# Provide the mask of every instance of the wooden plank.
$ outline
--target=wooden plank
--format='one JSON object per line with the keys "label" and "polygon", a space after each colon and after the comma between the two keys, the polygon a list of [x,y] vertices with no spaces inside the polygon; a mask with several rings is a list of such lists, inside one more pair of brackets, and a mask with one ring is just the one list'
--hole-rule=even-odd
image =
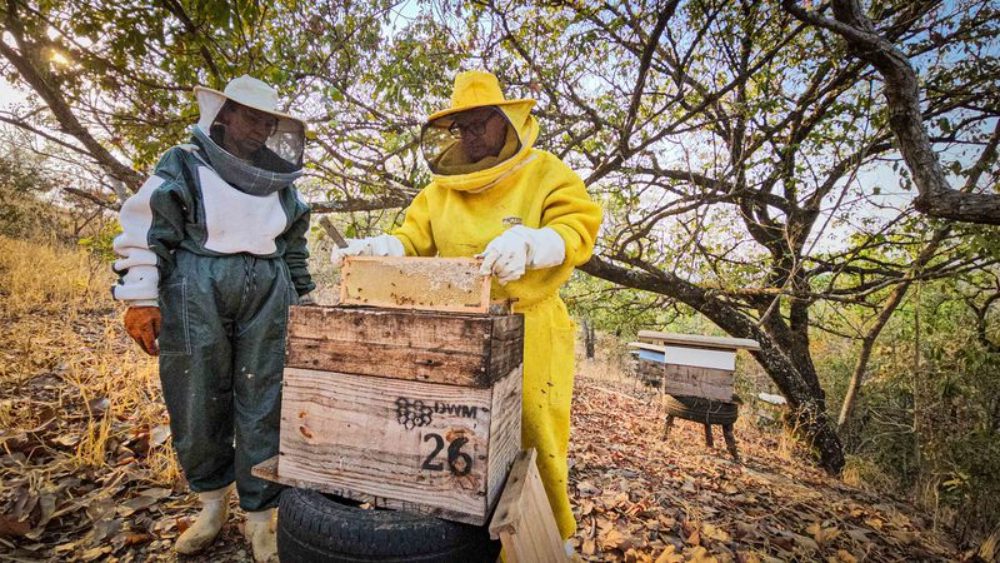
{"label": "wooden plank", "polygon": [[[496,497],[490,498],[492,479],[504,477],[490,474],[489,448],[492,441],[499,440],[497,454],[502,459],[510,437],[490,435],[492,429],[520,434],[520,408],[508,408],[506,412],[495,412],[492,388],[475,388],[291,368],[286,368],[283,390],[278,473],[283,479],[295,480],[357,495],[370,495],[466,515],[464,522],[484,524]],[[513,397],[520,403],[520,366],[496,384],[507,392],[507,405]],[[492,417],[515,417],[518,423],[499,422],[494,426]],[[516,380],[517,392],[511,389],[508,379]]]}
{"label": "wooden plank", "polygon": [[401,501],[360,493],[339,487],[281,476],[278,472],[278,465],[280,456],[277,455],[251,468],[251,472],[254,476],[291,487],[310,489],[356,501],[369,503],[374,507],[411,512],[474,525],[483,525],[483,518],[476,516],[471,516],[467,514],[410,502]]}
{"label": "wooden plank", "polygon": [[627,347],[639,350],[646,350],[658,352],[664,352],[666,347],[662,345],[644,342],[631,342],[627,344]]}
{"label": "wooden plank", "polygon": [[656,362],[643,360],[639,360],[637,364],[637,375],[644,381],[656,387],[660,387],[663,374],[664,365]]}
{"label": "wooden plank", "polygon": [[286,350],[286,365],[291,367],[481,387],[487,387],[523,362],[523,315],[484,315],[341,307],[291,307]]}
{"label": "wooden plank", "polygon": [[523,371],[519,368],[494,386],[492,400],[492,412],[488,461],[489,488],[487,497],[493,500],[486,512],[491,513],[498,499],[511,466],[521,449],[522,393]]}
{"label": "wooden plank", "polygon": [[500,539],[503,545],[505,560],[510,563],[552,563],[568,561],[553,513],[549,504],[536,464],[537,452],[533,449],[521,451],[512,467],[495,513],[489,525],[490,534],[493,539]]}
{"label": "wooden plank", "polygon": [[658,343],[707,348],[761,350],[760,345],[755,340],[747,339],[670,333],[647,330],[641,330],[638,334],[639,338],[653,341]]}
{"label": "wooden plank", "polygon": [[372,306],[400,309],[417,309],[441,311],[488,313],[490,305],[490,277],[478,274],[483,260],[472,258],[402,257],[346,257],[341,271],[340,304]]}
{"label": "wooden plank", "polygon": [[665,373],[663,391],[669,395],[685,395],[693,397],[701,397],[718,401],[732,402],[733,398],[733,383],[725,384],[717,383],[719,375],[710,376],[714,379],[703,379],[694,374],[687,372],[688,368],[684,366],[664,366],[680,370],[670,374]]}
{"label": "wooden plank", "polygon": [[663,366],[663,372],[669,380],[681,382],[685,382],[698,383],[733,388],[735,378],[733,371],[725,370],[719,370],[701,367],[667,364]]}

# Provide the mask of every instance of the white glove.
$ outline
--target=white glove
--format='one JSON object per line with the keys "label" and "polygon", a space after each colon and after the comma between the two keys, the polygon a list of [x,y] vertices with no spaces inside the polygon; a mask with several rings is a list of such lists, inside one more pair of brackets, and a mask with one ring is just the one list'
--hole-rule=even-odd
{"label": "white glove", "polygon": [[509,229],[489,243],[481,256],[485,258],[480,273],[484,275],[495,275],[500,283],[504,285],[521,278],[527,269],[539,269],[561,265],[565,259],[565,244],[561,236],[551,228],[534,229],[518,225]]}
{"label": "white glove", "polygon": [[393,236],[384,234],[378,236],[360,239],[347,239],[348,244],[347,248],[334,248],[331,253],[331,261],[334,267],[339,269],[342,265],[345,257],[350,256],[405,256],[405,250],[400,240]]}

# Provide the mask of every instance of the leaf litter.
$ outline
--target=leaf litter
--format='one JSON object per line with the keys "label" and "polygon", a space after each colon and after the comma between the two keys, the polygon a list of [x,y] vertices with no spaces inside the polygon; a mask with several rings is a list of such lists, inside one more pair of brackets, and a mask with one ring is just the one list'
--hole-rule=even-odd
{"label": "leaf litter", "polygon": [[[191,523],[198,507],[172,463],[169,428],[155,379],[155,362],[138,354],[119,326],[120,312],[108,306],[105,288],[111,280],[83,271],[91,294],[66,303],[40,294],[30,303],[0,286],[0,424],[0,557],[20,561],[173,561],[172,543]],[[732,463],[723,449],[707,449],[700,426],[678,420],[668,441],[661,440],[662,420],[653,394],[623,378],[614,383],[587,378],[585,365],[577,379],[570,458],[570,497],[579,528],[572,541],[584,561],[671,562],[874,561],[951,560],[959,557],[951,539],[911,506],[886,496],[849,487],[808,463],[808,453],[778,448],[778,439],[741,419],[735,430],[744,464]],[[248,549],[233,518],[216,541],[198,560],[251,561]],[[45,272],[66,263],[65,257],[55,256]],[[29,267],[40,268],[36,251]],[[18,250],[6,256],[29,255]]]}
{"label": "leaf litter", "polygon": [[746,419],[736,422],[736,437],[743,464],[734,463],[718,439],[714,449],[705,446],[703,425],[677,420],[667,441],[662,438],[663,419],[656,392],[635,385],[623,376],[616,381],[586,377],[586,366],[577,377],[573,408],[570,454],[570,493],[578,530],[572,541],[581,560],[661,563],[686,561],[717,562],[827,561],[849,563],[859,561],[954,561],[960,554],[946,531],[934,530],[929,518],[907,503],[849,486],[827,475],[808,460],[808,452],[798,449],[789,454],[781,454],[774,435],[754,428]]}

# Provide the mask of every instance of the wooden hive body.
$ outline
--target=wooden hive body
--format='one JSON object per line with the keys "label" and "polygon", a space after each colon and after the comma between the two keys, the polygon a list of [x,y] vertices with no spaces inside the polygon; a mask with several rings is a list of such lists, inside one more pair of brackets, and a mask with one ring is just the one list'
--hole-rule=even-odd
{"label": "wooden hive body", "polygon": [[498,497],[508,470],[520,449],[523,318],[519,315],[496,315],[340,307],[293,307],[290,317],[286,365],[283,388],[279,454],[274,478],[283,483],[307,487],[387,507],[416,511],[471,524],[485,525]]}
{"label": "wooden hive body", "polygon": [[738,349],[759,349],[759,345],[752,340],[663,333],[654,331],[639,331],[640,342],[629,343],[636,351],[639,376],[648,381],[660,378],[663,392],[670,395],[699,397],[731,403],[734,395],[735,356]]}

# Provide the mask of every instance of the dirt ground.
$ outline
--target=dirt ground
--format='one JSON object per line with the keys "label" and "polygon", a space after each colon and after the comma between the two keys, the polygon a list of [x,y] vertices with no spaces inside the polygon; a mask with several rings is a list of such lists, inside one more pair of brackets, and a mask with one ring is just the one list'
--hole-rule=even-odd
{"label": "dirt ground", "polygon": [[[170,545],[196,514],[195,497],[188,492],[171,451],[169,427],[160,397],[155,364],[128,341],[119,324],[121,311],[109,301],[107,268],[79,251],[42,248],[0,238],[0,561],[175,561]],[[744,413],[735,429],[744,464],[731,462],[718,437],[716,450],[705,447],[701,426],[678,421],[669,440],[663,441],[657,395],[628,378],[614,363],[580,361],[573,415],[570,492],[580,529],[573,540],[582,558],[589,561],[880,561],[949,560],[962,557],[950,540],[909,505],[871,491],[852,488],[821,473],[793,443],[778,431],[758,428],[754,412]],[[242,539],[242,514],[237,510],[212,548],[192,561],[251,561],[249,549]]]}

